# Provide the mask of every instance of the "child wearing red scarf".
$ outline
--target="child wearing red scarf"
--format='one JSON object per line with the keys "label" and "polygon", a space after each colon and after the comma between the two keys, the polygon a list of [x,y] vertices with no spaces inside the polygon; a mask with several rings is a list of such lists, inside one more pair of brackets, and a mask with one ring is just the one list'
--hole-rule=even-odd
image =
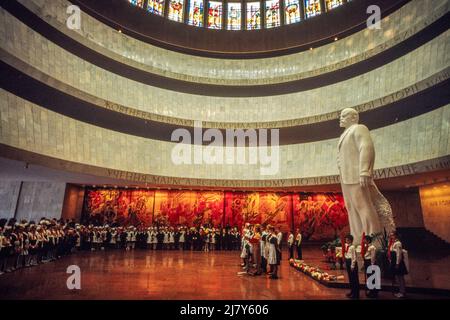
{"label": "child wearing red scarf", "polygon": [[[364,266],[366,281],[367,283],[367,270],[371,265],[375,265],[376,261],[376,248],[372,243],[372,238],[369,236],[364,236],[363,240],[361,253],[364,260]],[[376,298],[378,295],[378,291],[377,289],[367,290],[366,293],[367,297],[372,298]]]}
{"label": "child wearing red scarf", "polygon": [[348,298],[355,299],[359,299],[359,285],[358,266],[356,256],[356,249],[353,243],[353,236],[349,234],[345,238],[345,247],[343,247],[346,266],[351,291],[346,295]]}
{"label": "child wearing red scarf", "polygon": [[399,292],[393,295],[396,297],[399,298],[404,298],[406,292],[405,281],[404,276],[408,274],[404,259],[402,244],[398,238],[398,234],[394,231],[390,233],[390,238],[388,252],[388,258],[390,265],[390,269],[393,276],[393,286],[397,280],[399,287]]}

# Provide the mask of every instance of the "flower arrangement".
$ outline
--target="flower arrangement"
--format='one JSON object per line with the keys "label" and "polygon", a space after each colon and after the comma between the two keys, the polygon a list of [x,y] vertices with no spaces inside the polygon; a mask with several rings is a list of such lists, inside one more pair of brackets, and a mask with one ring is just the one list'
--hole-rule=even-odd
{"label": "flower arrangement", "polygon": [[316,267],[308,265],[299,260],[290,259],[290,262],[289,260],[291,266],[307,275],[320,282],[332,282],[343,279],[343,276],[339,276],[331,275],[326,272],[323,271]]}

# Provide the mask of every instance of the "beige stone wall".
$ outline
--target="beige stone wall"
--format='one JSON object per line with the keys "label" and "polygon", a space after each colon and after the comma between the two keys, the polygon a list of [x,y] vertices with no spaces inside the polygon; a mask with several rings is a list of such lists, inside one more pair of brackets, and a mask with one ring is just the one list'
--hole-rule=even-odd
{"label": "beige stone wall", "polygon": [[56,182],[22,181],[0,180],[0,218],[10,219],[15,217],[17,221],[24,219],[29,221],[33,220],[37,223],[42,217],[53,218],[61,218],[66,183]]}
{"label": "beige stone wall", "polygon": [[147,71],[182,80],[207,83],[245,85],[246,84],[264,84],[290,81],[315,75],[342,67],[346,65],[362,60],[380,51],[384,50],[417,32],[448,11],[449,2],[445,0],[413,0],[392,14],[382,20],[382,30],[364,30],[342,40],[305,52],[273,58],[243,60],[235,59],[229,60],[198,57],[174,52],[156,47],[127,36],[99,22],[83,12],[81,30],[71,31],[66,28],[67,15],[66,10],[70,2],[63,0],[18,0],[24,5],[41,17],[46,21],[78,41],[98,51],[115,59]]}
{"label": "beige stone wall", "polygon": [[28,221],[33,221],[38,222],[42,217],[59,219],[61,216],[65,191],[66,187],[66,183],[62,182],[23,182],[22,189],[19,199],[16,218],[18,221],[25,219]]}
{"label": "beige stone wall", "polygon": [[[170,155],[175,144],[128,135],[80,122],[45,109],[1,90],[0,95],[0,110],[1,126],[0,143],[21,149],[65,160],[107,168],[172,177],[180,177],[206,179],[266,180],[337,175],[336,160],[337,139],[333,139],[302,144],[280,146],[280,171],[274,176],[261,176],[259,165],[173,165]],[[377,154],[375,164],[376,169],[411,163],[450,155],[450,104],[436,110],[402,122],[372,131]]]}
{"label": "beige stone wall", "polygon": [[17,201],[17,197],[19,192],[20,186],[20,181],[0,180],[0,219],[4,218],[6,219],[13,218],[16,209]]}
{"label": "beige stone wall", "polygon": [[55,45],[24,25],[2,9],[0,15],[0,38],[2,49],[58,80],[92,95],[116,103],[148,112],[181,118],[226,122],[253,122],[292,119],[335,111],[379,98],[418,82],[448,67],[450,57],[448,53],[450,30],[414,51],[382,67],[357,77],[332,85],[303,92],[267,97],[239,98],[209,97],[180,93],[149,86],[124,78],[92,65],[78,58]]}
{"label": "beige stone wall", "polygon": [[[162,115],[148,112],[132,108],[103,99],[97,97],[75,88],[47,75],[34,67],[25,63],[16,57],[0,49],[0,58],[7,64],[19,71],[57,90],[96,106],[102,108],[141,119],[181,126],[193,127],[195,124],[195,120]],[[359,112],[365,112],[374,110],[402,100],[425,91],[450,79],[450,66],[443,70],[407,87],[371,101],[366,102],[352,107]],[[338,121],[340,114],[340,110],[332,112],[292,119],[261,122],[228,122],[201,121],[203,127],[208,128],[234,129],[239,128],[246,129],[251,128],[255,129],[268,128],[282,128],[315,124],[325,121]]]}
{"label": "beige stone wall", "polygon": [[426,186],[420,188],[420,193],[423,216],[425,227],[427,229],[448,242],[450,242],[450,184],[448,183],[442,183]]}

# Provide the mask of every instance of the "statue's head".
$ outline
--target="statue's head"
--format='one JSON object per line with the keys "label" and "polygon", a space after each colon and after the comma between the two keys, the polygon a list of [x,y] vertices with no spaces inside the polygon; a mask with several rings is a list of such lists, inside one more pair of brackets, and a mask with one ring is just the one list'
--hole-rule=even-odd
{"label": "statue's head", "polygon": [[359,112],[352,108],[346,108],[341,112],[340,117],[340,127],[347,128],[354,124],[357,124],[359,121]]}

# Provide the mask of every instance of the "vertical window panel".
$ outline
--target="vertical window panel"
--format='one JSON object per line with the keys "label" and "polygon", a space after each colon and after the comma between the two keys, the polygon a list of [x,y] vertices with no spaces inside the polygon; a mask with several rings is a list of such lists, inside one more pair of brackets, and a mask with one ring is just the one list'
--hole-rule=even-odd
{"label": "vertical window panel", "polygon": [[222,27],[222,2],[212,1],[209,2],[208,11],[208,28],[215,29],[221,29]]}
{"label": "vertical window panel", "polygon": [[230,30],[240,30],[241,28],[241,16],[242,12],[241,7],[241,3],[239,2],[229,2],[227,8],[227,29]]}
{"label": "vertical window panel", "polygon": [[253,30],[260,29],[261,27],[261,9],[260,2],[248,2],[250,3],[246,3],[246,25],[248,30]]}
{"label": "vertical window panel", "polygon": [[326,5],[327,11],[331,10],[339,6],[343,5],[343,0],[326,0]]}
{"label": "vertical window panel", "polygon": [[276,27],[280,25],[280,9],[279,0],[269,0],[265,2],[265,10],[266,8],[265,17],[265,24],[266,28],[271,28]]}
{"label": "vertical window panel", "polygon": [[144,4],[144,0],[128,0],[129,2],[130,3],[135,6],[142,8],[143,8]]}
{"label": "vertical window panel", "polygon": [[148,0],[147,11],[156,14],[161,15],[165,14],[164,13],[165,0]]}
{"label": "vertical window panel", "polygon": [[171,20],[178,22],[183,22],[184,1],[185,0],[169,0],[168,18]]}
{"label": "vertical window panel", "polygon": [[300,0],[285,0],[285,9],[284,7],[285,15],[285,23],[288,24],[299,22],[301,20],[300,5]]}
{"label": "vertical window panel", "polygon": [[321,8],[320,1],[318,0],[305,0],[305,14],[306,18],[309,18],[320,14],[322,10]]}
{"label": "vertical window panel", "polygon": [[204,8],[203,7],[203,0],[190,0],[189,5],[189,11],[188,24],[195,26],[202,27],[203,25]]}

